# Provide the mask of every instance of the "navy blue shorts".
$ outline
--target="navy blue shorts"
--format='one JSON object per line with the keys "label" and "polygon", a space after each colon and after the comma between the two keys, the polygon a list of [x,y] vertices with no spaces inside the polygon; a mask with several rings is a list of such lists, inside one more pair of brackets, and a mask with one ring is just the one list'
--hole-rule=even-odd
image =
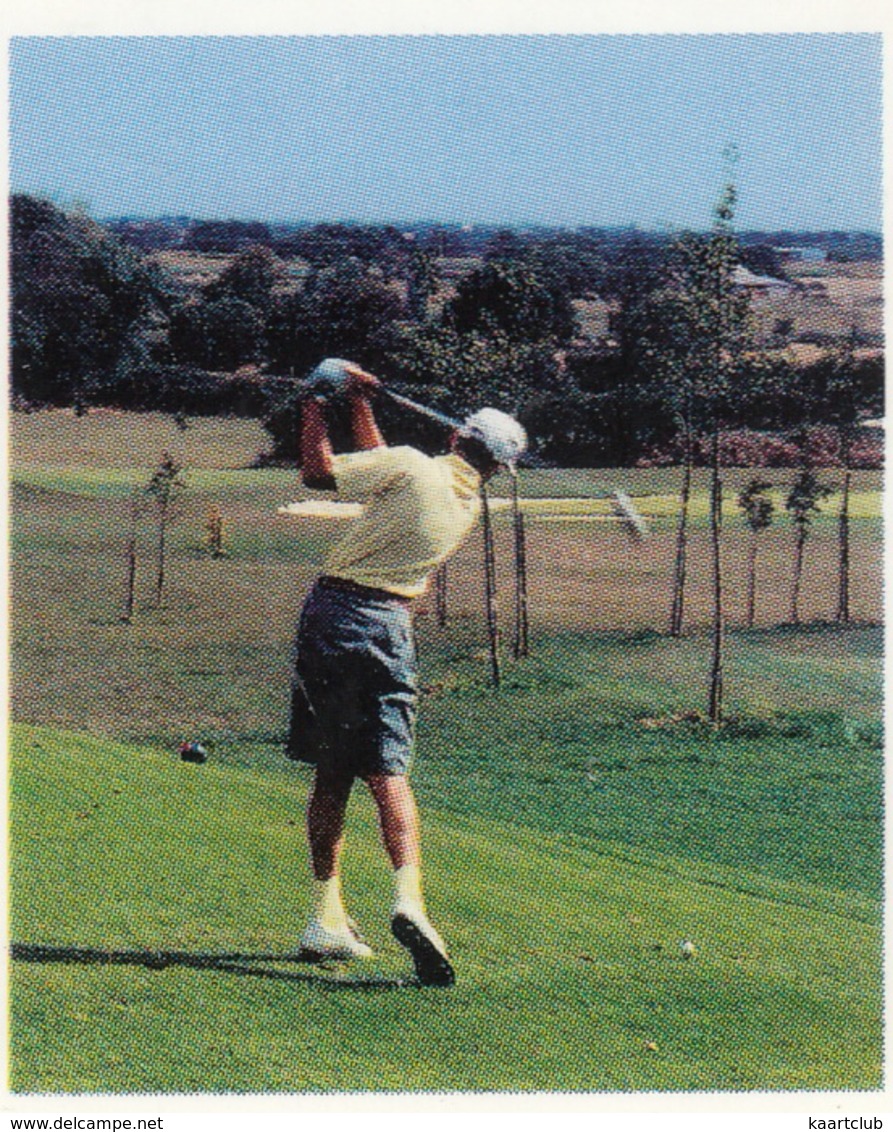
{"label": "navy blue shorts", "polygon": [[300,618],[293,656],[291,715],[287,751],[289,757],[316,765],[320,771],[351,779],[376,774],[401,775],[408,771],[412,756],[417,698],[416,657],[409,603],[372,591],[352,590],[320,578],[309,593]]}

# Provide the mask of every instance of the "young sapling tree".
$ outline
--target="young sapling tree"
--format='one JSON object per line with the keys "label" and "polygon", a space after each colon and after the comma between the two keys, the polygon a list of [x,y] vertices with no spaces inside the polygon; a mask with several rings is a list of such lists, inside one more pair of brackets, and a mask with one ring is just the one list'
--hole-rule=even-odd
{"label": "young sapling tree", "polygon": [[746,622],[748,628],[753,628],[755,619],[757,561],[760,536],[771,524],[775,506],[773,499],[768,493],[773,485],[769,482],[754,476],[739,494],[737,501],[751,534],[748,551],[748,576]]}
{"label": "young sapling tree", "polygon": [[159,608],[162,604],[165,579],[167,528],[177,518],[177,503],[186,485],[181,476],[182,468],[170,453],[164,453],[158,467],[152,476],[146,489],[147,494],[154,499],[158,534],[157,551],[156,604]]}
{"label": "young sapling tree", "polygon": [[831,493],[831,488],[820,483],[814,471],[810,468],[803,468],[798,474],[785,501],[785,508],[789,513],[795,529],[795,553],[791,597],[791,623],[797,625],[800,621],[800,600],[805,548],[813,519],[820,510],[819,502]]}

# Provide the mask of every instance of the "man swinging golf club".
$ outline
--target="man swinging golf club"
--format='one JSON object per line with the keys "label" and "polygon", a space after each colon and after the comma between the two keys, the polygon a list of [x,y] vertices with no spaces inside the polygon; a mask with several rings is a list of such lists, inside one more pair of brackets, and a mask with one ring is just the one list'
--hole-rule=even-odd
{"label": "man swinging golf club", "polygon": [[[288,755],[315,765],[315,778],[308,806],[308,835],[317,902],[300,944],[303,957],[312,960],[368,958],[371,954],[344,907],[339,870],[346,807],[354,779],[363,779],[376,802],[383,842],[394,870],[395,898],[390,921],[394,937],[410,951],[421,984],[451,986],[455,977],[444,942],[427,917],[422,891],[419,818],[409,778],[417,695],[416,661],[410,608],[412,599],[425,592],[430,574],[461,545],[480,515],[480,486],[503,465],[511,465],[526,448],[526,435],[516,420],[494,409],[482,409],[452,434],[449,454],[432,458],[409,446],[388,447],[379,431],[371,403],[381,382],[352,363],[331,359],[314,370],[301,410],[302,480],[308,488],[335,489],[341,499],[364,503],[363,512],[332,550],[302,609],[295,648]],[[333,455],[321,394],[336,387],[349,400],[354,452]]]}

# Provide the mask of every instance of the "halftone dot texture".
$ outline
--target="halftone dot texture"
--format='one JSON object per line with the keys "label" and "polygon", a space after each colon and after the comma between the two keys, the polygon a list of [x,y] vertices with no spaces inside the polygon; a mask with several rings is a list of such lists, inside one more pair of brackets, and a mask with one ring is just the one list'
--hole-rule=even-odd
{"label": "halftone dot texture", "polygon": [[[683,475],[673,446],[652,446],[634,468],[522,470],[530,656],[514,661],[515,583],[509,482],[491,483],[501,687],[493,688],[485,609],[483,539],[477,530],[414,610],[421,685],[413,782],[422,814],[426,905],[457,967],[454,989],[420,988],[388,924],[394,888],[368,792],[357,786],[346,811],[345,903],[376,955],[365,964],[310,966],[293,961],[313,901],[304,825],[311,772],[284,758],[294,621],[343,518],[279,515],[280,505],[305,497],[294,471],[257,458],[272,446],[258,364],[276,341],[297,350],[299,324],[277,318],[301,289],[308,264],[257,252],[175,247],[161,252],[162,294],[145,307],[148,265],[79,219],[27,201],[16,215],[16,411],[12,419],[11,1087],[18,1093],[622,1092],[864,1091],[882,1081],[882,613],[879,442],[859,433],[850,488],[848,624],[839,623],[841,469],[836,431],[814,432],[812,462],[835,492],[810,525],[801,560],[785,500],[797,473],[794,439],[739,431],[724,438],[724,526],[725,724],[706,721],[712,602],[707,470],[695,469],[689,518],[683,633],[667,634]],[[878,226],[876,36],[282,40],[19,40],[12,46],[13,187],[110,213],[228,218],[346,217],[704,223],[715,196],[717,154],[731,137],[740,146],[742,187],[760,224]],[[857,312],[859,364],[880,365],[880,262],[800,265],[796,290],[754,297],[755,332],[799,355],[848,339]],[[353,297],[378,327],[407,320],[399,288],[377,263],[350,266],[315,309],[315,327],[336,327],[318,354],[344,354]],[[612,309],[590,292],[575,296],[575,319],[587,349],[611,349]],[[755,473],[772,482],[773,520],[754,542],[735,501]],[[166,454],[184,471],[162,529],[156,498],[143,491]],[[611,513],[614,490],[627,491],[650,524],[647,540],[632,543]],[[412,317],[435,311],[464,270],[439,250],[447,289],[425,294]],[[209,753],[204,765],[182,762],[179,744],[198,741]],[[81,407],[36,409],[54,398]]]}
{"label": "halftone dot texture", "polygon": [[[369,797],[358,787],[348,809],[343,878],[348,908],[376,955],[363,965],[316,968],[280,961],[294,952],[312,902],[303,823],[309,775],[283,758],[293,623],[316,566],[339,521],[277,517],[275,506],[298,493],[293,472],[241,470],[266,440],[254,421],[193,419],[185,432],[166,416],[96,411],[16,414],[13,424],[14,495],[13,716],[19,721],[12,770],[12,1085],[17,1091],[110,1092],[873,1089],[880,1083],[881,649],[879,544],[876,519],[853,521],[852,627],[828,625],[834,602],[834,525],[818,523],[808,546],[800,632],[786,627],[793,546],[790,525],[782,517],[761,537],[756,631],[742,632],[746,532],[736,515],[728,519],[728,727],[717,732],[705,724],[709,613],[703,516],[692,525],[686,635],[675,642],[665,635],[675,524],[653,516],[679,490],[677,469],[521,473],[524,492],[570,497],[571,517],[527,516],[532,656],[513,663],[511,535],[505,512],[494,511],[504,685],[489,688],[480,535],[449,564],[445,626],[438,628],[433,594],[416,608],[422,687],[414,783],[421,805],[428,912],[449,945],[459,981],[451,991],[415,987],[410,960],[388,932],[392,884]],[[157,532],[151,512],[139,519],[136,615],[122,625],[130,487],[141,484],[164,449],[189,466],[181,513],[169,528],[164,606],[154,606]],[[633,547],[591,496],[617,481],[652,515],[650,540]],[[224,557],[213,558],[204,525],[213,506],[224,516]],[[199,740],[210,754],[202,767],[179,760],[181,740]],[[683,961],[682,940],[692,939],[698,955]],[[728,471],[730,495],[743,475]],[[769,469],[779,485],[792,473]]]}

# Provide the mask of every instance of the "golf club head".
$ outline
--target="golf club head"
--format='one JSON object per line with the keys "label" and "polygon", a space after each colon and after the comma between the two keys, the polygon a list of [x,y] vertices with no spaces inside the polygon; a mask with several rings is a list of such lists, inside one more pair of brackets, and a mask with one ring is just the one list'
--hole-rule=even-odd
{"label": "golf club head", "polygon": [[624,492],[617,490],[610,494],[615,507],[615,514],[619,517],[624,528],[633,541],[642,541],[649,533],[647,524],[635,507],[630,497]]}

